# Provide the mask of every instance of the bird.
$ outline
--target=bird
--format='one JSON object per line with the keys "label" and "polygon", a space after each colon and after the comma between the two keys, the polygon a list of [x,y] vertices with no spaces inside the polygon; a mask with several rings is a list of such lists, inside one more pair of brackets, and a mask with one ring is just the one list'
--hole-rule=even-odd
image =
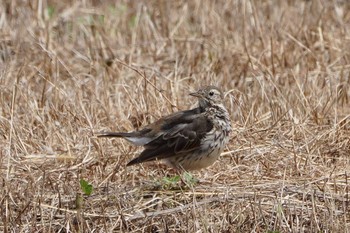
{"label": "bird", "polygon": [[218,87],[210,85],[200,89],[196,92],[189,94],[198,98],[198,104],[195,108],[183,111],[179,111],[161,118],[138,131],[128,132],[101,132],[96,137],[115,137],[123,138],[137,146],[143,146],[144,149],[139,156],[128,162],[126,166],[129,166],[150,161],[161,160],[174,169],[187,171],[203,169],[211,165],[216,161],[227,144],[229,140],[229,136],[232,129],[229,114],[223,103],[224,96],[222,91]]}

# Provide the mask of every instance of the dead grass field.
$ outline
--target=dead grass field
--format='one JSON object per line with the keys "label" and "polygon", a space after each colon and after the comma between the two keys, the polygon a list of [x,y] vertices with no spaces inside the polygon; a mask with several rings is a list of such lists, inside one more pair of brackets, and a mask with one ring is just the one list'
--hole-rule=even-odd
{"label": "dead grass field", "polygon": [[[0,232],[350,232],[350,3],[344,0],[276,1],[212,1],[208,0],[178,1],[92,1],[87,0],[65,1],[34,1],[4,0],[0,5],[0,160],[1,169],[0,190]],[[207,169],[192,173],[200,181],[192,186],[171,186],[160,182],[171,173],[158,163],[144,164],[125,168],[125,164],[142,150],[119,139],[96,139],[93,133],[105,130],[130,131],[147,124],[164,115],[191,107],[196,102],[188,93],[208,84],[215,84],[224,90],[234,129],[230,143],[218,161]],[[83,178],[95,188],[90,196],[83,194],[79,182]]]}

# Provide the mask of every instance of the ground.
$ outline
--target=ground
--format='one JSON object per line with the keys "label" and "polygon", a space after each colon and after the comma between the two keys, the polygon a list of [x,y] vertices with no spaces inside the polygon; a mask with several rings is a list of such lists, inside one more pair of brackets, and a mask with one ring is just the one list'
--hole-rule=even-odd
{"label": "ground", "polygon": [[[316,0],[304,1],[212,1],[208,0],[178,1],[92,1],[87,0],[65,1],[30,1],[8,0],[0,3],[0,196],[0,231],[5,232],[350,232],[350,30],[350,2],[341,0],[327,1]],[[107,130],[130,131],[140,128],[167,114],[195,106],[196,100],[188,94],[209,83],[218,86],[225,92],[225,104],[229,111],[234,129],[229,144],[220,158],[214,165],[181,178],[158,162],[126,167],[126,163],[142,150],[121,139],[96,139],[96,133]]]}

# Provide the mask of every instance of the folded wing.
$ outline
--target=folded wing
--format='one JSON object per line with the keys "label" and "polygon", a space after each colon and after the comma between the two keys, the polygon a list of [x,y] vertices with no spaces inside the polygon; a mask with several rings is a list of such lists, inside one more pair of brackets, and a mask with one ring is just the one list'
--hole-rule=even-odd
{"label": "folded wing", "polygon": [[[149,131],[149,135],[153,135],[153,139],[144,145],[145,149],[140,155],[140,156],[134,159],[127,164],[128,166],[147,161],[167,158],[184,154],[196,149],[200,146],[201,139],[213,128],[212,123],[205,117],[204,113],[198,112],[194,114],[193,110],[189,110],[172,115],[162,120],[162,122],[156,122],[149,126],[158,129]],[[146,128],[143,130],[147,130],[147,126]]]}

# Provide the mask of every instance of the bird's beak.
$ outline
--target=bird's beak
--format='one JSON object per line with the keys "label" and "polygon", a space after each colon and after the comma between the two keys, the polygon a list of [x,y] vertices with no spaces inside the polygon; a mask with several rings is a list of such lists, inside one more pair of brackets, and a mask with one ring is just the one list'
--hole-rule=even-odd
{"label": "bird's beak", "polygon": [[203,92],[202,94],[199,90],[198,92],[190,93],[189,95],[199,98],[202,98],[203,96]]}

